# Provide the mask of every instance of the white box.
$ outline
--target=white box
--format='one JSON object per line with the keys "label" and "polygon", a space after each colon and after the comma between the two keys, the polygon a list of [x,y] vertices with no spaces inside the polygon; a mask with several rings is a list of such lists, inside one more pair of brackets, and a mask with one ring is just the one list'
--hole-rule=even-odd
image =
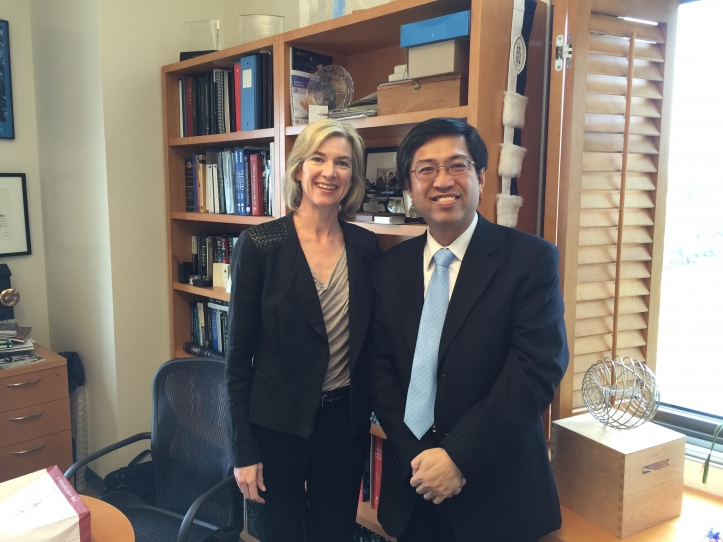
{"label": "white box", "polygon": [[218,263],[213,263],[212,277],[213,279],[213,287],[222,287],[226,288],[228,286],[229,276],[229,272],[230,264]]}
{"label": "white box", "polygon": [[465,39],[455,39],[409,48],[408,53],[408,79],[452,73],[460,73],[465,74],[469,72],[469,41]]}

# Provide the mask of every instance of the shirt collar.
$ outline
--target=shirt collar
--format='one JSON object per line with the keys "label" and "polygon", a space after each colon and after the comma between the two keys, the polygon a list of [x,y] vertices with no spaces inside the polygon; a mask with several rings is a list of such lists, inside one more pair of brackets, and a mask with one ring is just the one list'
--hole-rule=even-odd
{"label": "shirt collar", "polygon": [[467,229],[456,239],[448,246],[444,247],[427,231],[426,242],[423,254],[425,269],[428,269],[431,264],[432,259],[434,255],[439,249],[444,248],[450,249],[455,256],[457,260],[462,261],[473,235],[478,222],[478,215],[475,213],[473,220]]}

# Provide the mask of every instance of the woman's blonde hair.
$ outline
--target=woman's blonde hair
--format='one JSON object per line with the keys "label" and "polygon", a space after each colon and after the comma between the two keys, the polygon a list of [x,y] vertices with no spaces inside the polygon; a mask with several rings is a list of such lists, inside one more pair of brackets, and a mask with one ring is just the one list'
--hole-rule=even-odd
{"label": "woman's blonde hair", "polygon": [[300,183],[296,178],[296,174],[300,171],[303,164],[321,145],[328,138],[334,136],[344,137],[350,143],[352,150],[352,169],[351,186],[349,191],[340,203],[339,216],[343,219],[353,219],[365,196],[364,154],[365,148],[363,140],[356,130],[348,124],[332,119],[324,119],[313,122],[306,127],[297,138],[292,149],[287,158],[284,185],[285,200],[287,208],[293,211],[299,208],[302,196],[302,189]]}

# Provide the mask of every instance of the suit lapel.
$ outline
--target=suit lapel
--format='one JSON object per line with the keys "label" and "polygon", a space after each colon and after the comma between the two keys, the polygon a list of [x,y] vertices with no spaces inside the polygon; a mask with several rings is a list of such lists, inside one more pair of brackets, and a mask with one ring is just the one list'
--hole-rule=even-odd
{"label": "suit lapel", "polygon": [[477,302],[489,283],[497,268],[497,263],[489,256],[497,247],[493,234],[491,224],[480,215],[478,224],[463,259],[450,302],[444,324],[440,341],[439,356],[440,365],[451,343],[470,311]]}
{"label": "suit lapel", "polygon": [[327,341],[326,329],[315,283],[311,271],[300,244],[291,213],[286,218],[288,231],[293,240],[296,251],[295,260],[287,288],[287,294],[296,308],[323,339]]}
{"label": "suit lapel", "polygon": [[362,274],[369,275],[370,271],[369,267],[365,262],[362,253],[362,249],[348,238],[348,233],[346,224],[342,222],[342,229],[344,236],[347,258],[349,293],[349,327],[350,335],[349,340],[350,370],[353,371],[354,364],[361,350],[371,312],[371,305],[368,288],[364,287],[369,285],[368,277],[362,276]]}
{"label": "suit lapel", "polygon": [[[426,233],[409,241],[409,249],[404,256],[404,261],[397,276],[397,283],[400,294],[399,298],[401,303],[400,314],[404,335],[413,358],[424,301],[423,253],[426,242]],[[386,280],[383,276],[378,280]]]}

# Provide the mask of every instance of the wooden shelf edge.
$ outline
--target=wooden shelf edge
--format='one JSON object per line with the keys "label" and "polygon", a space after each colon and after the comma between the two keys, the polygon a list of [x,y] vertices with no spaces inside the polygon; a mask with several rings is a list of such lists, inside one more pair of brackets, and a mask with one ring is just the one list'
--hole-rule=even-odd
{"label": "wooden shelf edge", "polygon": [[427,228],[427,224],[383,224],[372,222],[367,222],[349,221],[352,223],[373,232],[377,234],[413,237],[423,234]]}
{"label": "wooden shelf edge", "polygon": [[162,66],[162,74],[171,74],[179,72],[186,73],[191,73],[199,69],[208,67],[215,66],[217,62],[225,60],[231,57],[239,56],[259,50],[270,48],[273,46],[274,37],[266,37],[258,40],[227,48],[190,59]]}
{"label": "wooden shelf edge", "polygon": [[179,291],[185,292],[200,296],[228,301],[230,300],[230,295],[224,287],[211,287],[205,288],[177,282],[173,282],[173,289]]}
{"label": "wooden shelf edge", "polygon": [[171,214],[171,219],[178,220],[233,224],[256,225],[275,220],[277,217],[265,216],[245,216],[229,214],[209,213],[183,212],[173,211]]}
{"label": "wooden shelf edge", "polygon": [[[466,119],[468,114],[468,106],[459,106],[432,110],[418,111],[355,119],[341,120],[351,125],[358,130],[362,130],[370,128],[390,127],[416,124],[432,118],[441,117],[449,117]],[[286,129],[286,135],[289,136],[299,135],[306,125],[288,126]]]}
{"label": "wooden shelf edge", "polygon": [[176,147],[206,145],[241,143],[262,140],[274,141],[274,128],[266,128],[264,129],[232,132],[228,133],[198,136],[180,137],[170,138],[168,143],[170,147]]}
{"label": "wooden shelf edge", "polygon": [[370,501],[358,502],[357,523],[393,542],[397,540],[385,532],[379,523],[377,517],[377,510],[372,508]]}

